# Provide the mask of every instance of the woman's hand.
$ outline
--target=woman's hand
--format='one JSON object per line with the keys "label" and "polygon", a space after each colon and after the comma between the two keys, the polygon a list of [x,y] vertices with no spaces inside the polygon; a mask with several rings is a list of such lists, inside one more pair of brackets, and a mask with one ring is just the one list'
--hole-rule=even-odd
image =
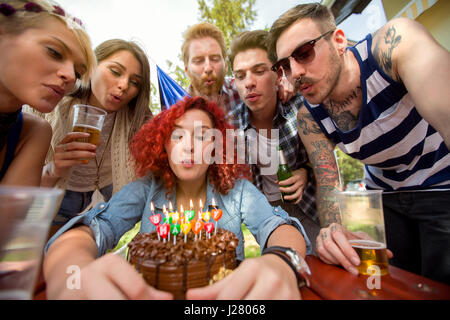
{"label": "woman's hand", "polygon": [[[103,299],[107,300],[130,299],[134,300],[149,299],[155,299],[159,300],[168,299],[174,299],[171,293],[160,291],[148,286],[142,277],[129,263],[119,256],[110,253],[81,268],[78,275],[76,273],[68,274],[66,282],[62,286],[59,293],[48,297],[50,299]],[[79,285],[77,289],[77,279]],[[81,278],[76,279],[77,276]]]}
{"label": "woman's hand", "polygon": [[284,196],[284,200],[291,201],[295,204],[297,204],[301,201],[304,189],[307,183],[307,170],[301,167],[300,169],[293,171],[293,176],[285,180],[278,182],[280,187],[280,191],[284,193],[289,194]]}
{"label": "woman's hand", "polygon": [[222,280],[210,286],[187,290],[186,299],[243,299],[250,300],[273,299],[301,299],[296,277],[293,271],[285,261],[275,255],[268,254],[260,257],[244,260],[236,270]]}
{"label": "woman's hand", "polygon": [[72,132],[67,134],[61,142],[55,147],[54,158],[54,164],[52,176],[57,177],[62,177],[66,176],[72,166],[88,163],[90,159],[91,160],[95,158],[95,153],[97,146],[92,144],[81,142],[77,142],[76,139],[89,137],[89,133]]}

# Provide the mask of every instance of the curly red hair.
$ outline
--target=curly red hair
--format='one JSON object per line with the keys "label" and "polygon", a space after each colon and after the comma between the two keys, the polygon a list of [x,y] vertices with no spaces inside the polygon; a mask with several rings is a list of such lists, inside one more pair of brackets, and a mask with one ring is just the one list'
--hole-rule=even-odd
{"label": "curly red hair", "polygon": [[[130,142],[130,150],[134,160],[136,173],[138,177],[143,177],[149,175],[162,179],[168,195],[172,193],[176,184],[176,177],[169,166],[168,155],[165,149],[165,145],[169,140],[174,129],[175,121],[191,109],[199,109],[205,111],[212,120],[214,128],[218,130],[222,133],[223,141],[223,150],[226,150],[226,130],[235,128],[226,122],[223,110],[215,102],[210,102],[201,97],[186,97],[168,109],[163,111],[143,125]],[[234,186],[236,180],[241,178],[250,179],[251,175],[248,165],[237,164],[236,157],[232,164],[226,162],[224,151],[223,156],[222,164],[215,163],[210,165],[207,172],[210,181],[216,190],[222,194],[227,194]]]}

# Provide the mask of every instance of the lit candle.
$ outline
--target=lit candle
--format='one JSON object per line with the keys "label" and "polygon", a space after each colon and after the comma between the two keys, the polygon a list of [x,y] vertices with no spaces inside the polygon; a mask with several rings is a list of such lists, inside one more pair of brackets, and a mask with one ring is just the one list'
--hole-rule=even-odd
{"label": "lit candle", "polygon": [[181,229],[180,225],[177,223],[176,223],[171,226],[171,232],[173,235],[174,240],[173,241],[174,246],[176,243],[176,238],[177,238],[176,236],[180,233]]}
{"label": "lit candle", "polygon": [[185,222],[181,224],[181,229],[184,234],[184,241],[186,244],[187,239],[187,235],[190,231],[192,227],[190,222],[189,221],[185,221]]}
{"label": "lit candle", "polygon": [[153,202],[150,203],[151,213],[154,214],[154,206]]}
{"label": "lit candle", "polygon": [[[150,205],[150,206],[152,214],[149,218],[150,222],[156,227],[158,226],[161,221],[161,215],[159,214],[155,214],[154,211],[154,205],[152,201]],[[158,232],[157,233],[158,239],[160,242],[160,236]]]}
{"label": "lit candle", "polygon": [[157,230],[158,234],[163,238],[163,242],[165,243],[166,238],[170,232],[170,225],[169,225],[165,223],[165,224],[158,225]]}
{"label": "lit candle", "polygon": [[195,210],[193,208],[193,203],[191,198],[190,203],[190,209],[185,211],[185,213],[184,211],[185,216],[189,222],[195,217]]}
{"label": "lit candle", "polygon": [[215,225],[214,234],[216,234],[217,230],[217,226],[218,220],[222,217],[223,213],[223,212],[221,209],[217,208],[216,203],[214,197],[212,200],[212,206],[215,208],[211,211],[211,215],[214,221],[215,221]]}
{"label": "lit candle", "polygon": [[194,232],[195,236],[195,241],[197,241],[197,236],[200,232],[200,238],[201,236],[201,230],[203,229],[203,225],[204,225],[202,220],[200,219],[199,219],[192,222],[192,231]]}
{"label": "lit candle", "polygon": [[210,239],[210,235],[212,231],[214,228],[214,224],[211,222],[206,223],[204,225],[205,231],[206,231],[208,235],[208,239]]}
{"label": "lit candle", "polygon": [[203,204],[201,198],[199,202],[200,206],[200,209],[198,213],[198,221],[202,222],[202,227],[200,229],[199,237],[201,240],[202,236],[203,222],[202,220],[203,218],[202,216],[203,208]]}
{"label": "lit candle", "polygon": [[[163,207],[163,211],[165,216],[164,220],[165,224],[167,224],[169,227],[169,231],[170,231],[171,217],[164,203]],[[168,241],[170,241],[170,232],[168,232]]]}

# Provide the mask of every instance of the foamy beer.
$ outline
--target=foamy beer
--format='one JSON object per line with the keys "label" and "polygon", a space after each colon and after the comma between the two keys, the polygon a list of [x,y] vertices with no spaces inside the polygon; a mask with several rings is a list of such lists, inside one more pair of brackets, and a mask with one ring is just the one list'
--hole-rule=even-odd
{"label": "foamy beer", "polygon": [[100,143],[100,135],[105,118],[107,113],[103,110],[92,106],[79,104],[73,106],[74,109],[73,132],[79,132],[88,133],[91,135],[86,138],[79,138],[75,141],[82,142],[97,145]]}
{"label": "foamy beer", "polygon": [[342,226],[350,232],[349,242],[358,254],[361,262],[358,268],[359,273],[365,275],[383,275],[388,274],[388,260],[386,252],[386,244],[383,212],[382,203],[382,190],[365,190],[363,191],[352,191],[338,192],[338,197],[339,201]]}

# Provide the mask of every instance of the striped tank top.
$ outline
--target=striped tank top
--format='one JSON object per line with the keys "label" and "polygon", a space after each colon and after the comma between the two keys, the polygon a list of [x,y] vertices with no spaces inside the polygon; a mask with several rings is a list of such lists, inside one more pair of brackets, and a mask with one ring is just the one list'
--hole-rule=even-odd
{"label": "striped tank top", "polygon": [[385,74],[372,55],[371,50],[372,38],[370,34],[365,39],[349,49],[353,52],[359,64],[361,72],[362,106],[356,127],[346,132],[340,131],[323,106],[309,104],[305,101],[306,106],[325,134],[332,141],[345,153],[359,160],[365,164],[365,178],[368,189],[381,189],[387,191],[416,190],[450,190],[450,155],[442,137],[433,127],[420,116],[410,95],[403,84],[395,81]]}

